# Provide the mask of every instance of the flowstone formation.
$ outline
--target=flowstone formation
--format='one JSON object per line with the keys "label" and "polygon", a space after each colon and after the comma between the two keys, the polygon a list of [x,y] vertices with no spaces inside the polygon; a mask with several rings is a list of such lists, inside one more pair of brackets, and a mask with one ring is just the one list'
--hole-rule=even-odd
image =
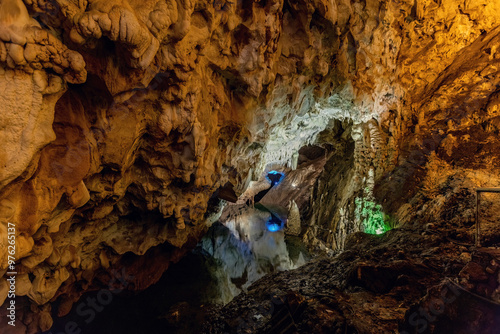
{"label": "flowstone formation", "polygon": [[[156,282],[167,267],[194,246],[208,229],[204,219],[210,197],[218,188],[229,183],[238,196],[271,164],[295,167],[299,149],[308,143],[322,146],[331,153],[312,200],[304,238],[310,245],[342,250],[346,235],[362,229],[361,220],[356,218],[356,198],[362,197],[379,204],[399,221],[416,223],[429,212],[444,212],[443,204],[454,199],[447,184],[453,184],[455,196],[471,196],[471,187],[499,185],[498,134],[500,123],[498,92],[499,1],[387,1],[265,0],[259,1],[121,0],[74,1],[70,0],[0,0],[0,138],[3,144],[0,150],[0,275],[7,272],[7,223],[16,224],[16,253],[18,324],[16,331],[34,333],[50,329],[53,315],[66,315],[83,293],[109,287],[114,272],[125,272],[128,289],[140,290]],[[8,287],[3,278],[0,284],[0,303],[6,299]]]}
{"label": "flowstone formation", "polygon": [[[275,128],[289,124],[296,113],[308,114],[316,100],[330,96],[339,81],[332,60],[345,33],[335,29],[336,10],[331,3],[318,2],[316,7],[302,3],[266,2],[217,3],[206,1],[133,2],[129,1],[3,1],[2,7],[0,44],[4,93],[2,107],[1,192],[0,196],[2,227],[9,222],[16,225],[16,258],[19,329],[32,333],[50,329],[52,315],[65,315],[83,292],[105,288],[113,272],[126,269],[130,289],[141,289],[157,281],[170,262],[177,260],[197,243],[206,230],[204,216],[209,198],[219,186],[231,182],[239,194],[243,191],[252,170],[257,175],[264,164],[259,160],[267,139]],[[2,273],[6,272],[7,244],[2,242]],[[2,279],[1,300],[5,300],[8,288]],[[58,301],[57,310],[51,310],[50,302]]]}

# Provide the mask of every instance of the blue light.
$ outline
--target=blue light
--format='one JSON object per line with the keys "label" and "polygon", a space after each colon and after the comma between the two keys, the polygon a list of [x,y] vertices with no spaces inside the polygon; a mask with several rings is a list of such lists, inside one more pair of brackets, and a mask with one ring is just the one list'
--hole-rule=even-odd
{"label": "blue light", "polygon": [[285,174],[284,173],[273,170],[269,172],[268,173],[266,176],[267,179],[271,182],[273,186],[278,184],[281,183],[285,176]]}
{"label": "blue light", "polygon": [[275,223],[270,223],[272,224],[267,224],[267,227],[270,232],[276,232],[280,230],[281,228],[281,226],[280,225]]}
{"label": "blue light", "polygon": [[273,215],[273,216],[270,217],[266,223],[266,226],[269,232],[276,232],[282,230],[284,227],[284,223],[280,218]]}

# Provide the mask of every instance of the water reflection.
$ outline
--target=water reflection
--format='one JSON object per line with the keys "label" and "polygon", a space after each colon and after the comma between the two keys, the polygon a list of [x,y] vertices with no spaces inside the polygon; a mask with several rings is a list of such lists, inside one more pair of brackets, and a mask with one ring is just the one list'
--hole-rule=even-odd
{"label": "water reflection", "polygon": [[216,259],[219,265],[215,276],[219,282],[221,298],[220,302],[227,302],[261,277],[271,272],[293,269],[304,264],[307,257],[305,251],[285,237],[284,229],[286,220],[286,209],[274,208],[270,209],[258,204],[255,208],[244,206],[239,206],[233,205],[226,209],[228,210],[219,223],[214,224],[202,241],[201,246],[204,252]]}

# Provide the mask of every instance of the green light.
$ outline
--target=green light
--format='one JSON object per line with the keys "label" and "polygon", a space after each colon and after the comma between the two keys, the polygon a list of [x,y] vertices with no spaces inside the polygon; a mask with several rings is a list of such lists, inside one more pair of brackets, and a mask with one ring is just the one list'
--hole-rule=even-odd
{"label": "green light", "polygon": [[374,202],[360,198],[356,198],[355,202],[356,204],[356,212],[359,219],[362,220],[364,231],[366,233],[379,235],[384,233],[391,229],[392,223],[390,217],[383,212],[381,205],[377,204]]}

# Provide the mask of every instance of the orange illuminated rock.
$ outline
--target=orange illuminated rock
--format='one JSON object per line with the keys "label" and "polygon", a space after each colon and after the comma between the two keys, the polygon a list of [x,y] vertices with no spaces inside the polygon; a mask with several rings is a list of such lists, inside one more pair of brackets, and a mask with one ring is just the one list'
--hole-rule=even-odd
{"label": "orange illuminated rock", "polygon": [[[431,212],[446,214],[444,206],[453,196],[438,193],[449,183],[458,193],[461,186],[498,186],[500,113],[498,87],[500,28],[500,2],[487,0],[425,2],[339,1],[214,1],[101,0],[79,1],[0,0],[0,232],[3,241],[6,223],[16,223],[18,266],[32,279],[28,297],[38,311],[29,325],[32,332],[50,327],[48,301],[64,300],[58,314],[64,314],[83,293],[100,288],[112,270],[127,270],[135,276],[128,288],[142,289],[157,281],[163,271],[197,243],[206,230],[205,216],[212,193],[230,182],[236,196],[251,197],[247,186],[260,179],[269,164],[297,167],[300,147],[311,144],[324,145],[332,154],[315,193],[320,199],[311,202],[311,212],[320,229],[303,227],[307,243],[342,249],[346,235],[362,229],[361,220],[355,217],[355,197],[362,195],[380,203],[403,222],[411,222],[427,200]],[[0,242],[0,270],[5,270],[7,246]],[[442,179],[432,173],[440,167]],[[30,286],[23,275],[25,290]]]}

